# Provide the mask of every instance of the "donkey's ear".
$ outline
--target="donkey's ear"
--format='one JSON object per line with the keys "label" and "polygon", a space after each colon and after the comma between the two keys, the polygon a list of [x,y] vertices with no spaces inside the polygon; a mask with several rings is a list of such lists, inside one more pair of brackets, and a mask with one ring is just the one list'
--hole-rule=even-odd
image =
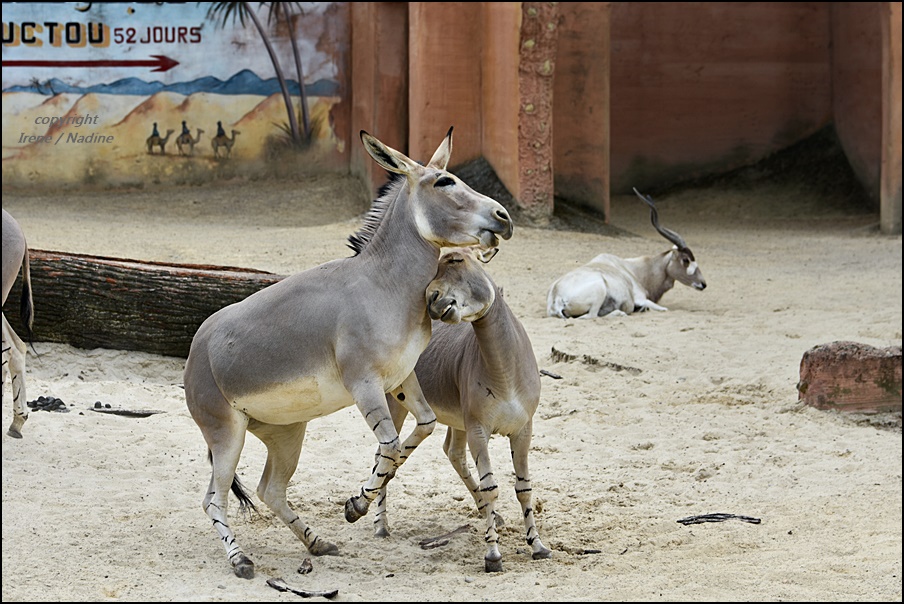
{"label": "donkey's ear", "polygon": [[449,131],[435,152],[433,156],[426,166],[445,170],[450,158],[452,149],[452,135],[453,127],[450,127]]}
{"label": "donkey's ear", "polygon": [[498,253],[499,249],[497,246],[496,248],[492,248],[483,250],[476,248],[474,250],[474,254],[477,259],[481,262],[485,264],[490,262],[495,256]]}
{"label": "donkey's ear", "polygon": [[384,144],[374,137],[366,132],[362,130],[360,136],[365,149],[372,158],[380,165],[387,170],[391,172],[408,175],[415,168],[419,166],[412,160],[400,152]]}

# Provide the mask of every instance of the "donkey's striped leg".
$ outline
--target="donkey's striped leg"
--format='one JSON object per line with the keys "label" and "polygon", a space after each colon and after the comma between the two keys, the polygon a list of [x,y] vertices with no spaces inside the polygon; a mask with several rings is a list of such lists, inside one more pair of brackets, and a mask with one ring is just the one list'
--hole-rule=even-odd
{"label": "donkey's striped leg", "polygon": [[235,472],[244,443],[248,420],[246,415],[231,406],[219,389],[210,370],[206,354],[202,351],[194,357],[190,356],[186,364],[185,392],[187,405],[192,417],[201,430],[211,455],[212,471],[211,481],[202,503],[204,509],[221,539],[228,559],[237,577],[249,579],[254,577],[254,564],[242,551],[229,524],[227,515],[228,495],[235,478]]}
{"label": "donkey's striped leg", "polygon": [[480,486],[473,477],[468,466],[467,452],[465,432],[448,427],[446,437],[443,447],[445,454],[469,491],[474,500],[476,506],[479,513],[483,516],[485,512],[485,502],[480,490]]}
{"label": "donkey's striped leg", "polygon": [[502,572],[502,557],[498,545],[499,538],[496,527],[496,519],[495,506],[498,496],[498,485],[494,477],[489,454],[488,443],[490,434],[483,426],[477,425],[467,426],[467,437],[468,445],[477,468],[479,479],[479,488],[481,497],[484,503],[484,515],[486,523],[486,531],[485,538],[488,548],[485,558],[485,572]]}
{"label": "donkey's striped leg", "polygon": [[289,506],[286,492],[288,483],[296,470],[306,429],[307,421],[286,425],[273,425],[251,420],[248,429],[266,445],[268,453],[266,464],[257,489],[258,495],[304,544],[310,553],[317,556],[338,554],[338,547],[334,544],[319,538],[300,518]]}
{"label": "donkey's striped leg", "polygon": [[517,498],[521,506],[527,543],[531,546],[533,559],[543,559],[551,557],[551,551],[542,544],[536,527],[532,503],[532,493],[528,465],[528,455],[532,432],[532,419],[524,427],[519,433],[510,436],[510,445],[514,470],[516,477],[515,490]]}
{"label": "donkey's striped leg", "polygon": [[403,443],[401,453],[396,467],[401,466],[426,437],[431,435],[436,425],[436,415],[427,402],[414,372],[412,372],[399,388],[390,393],[415,417],[416,423],[412,431]]}
{"label": "donkey's striped leg", "polygon": [[401,444],[385,399],[385,393],[380,392],[378,397],[374,396],[374,388],[369,381],[365,381],[355,389],[350,388],[358,406],[377,438],[380,446],[379,458],[368,480],[362,488],[360,494],[347,500],[345,508],[346,521],[354,522],[367,513],[370,505],[378,496],[383,487],[394,476],[397,469],[421,442],[432,433],[436,420],[435,414],[426,402],[413,371],[392,394],[414,415],[417,423],[408,438]]}
{"label": "donkey's striped leg", "polygon": [[242,551],[228,522],[228,495],[234,479],[236,469],[243,446],[247,420],[236,411],[236,418],[228,424],[233,428],[227,436],[221,431],[217,436],[219,440],[212,442],[208,439],[208,445],[211,451],[213,468],[210,486],[203,502],[204,509],[221,539],[228,559],[236,576],[247,579],[254,578],[254,564]]}
{"label": "donkey's striped leg", "polygon": [[[388,484],[387,482],[380,491],[379,495],[375,502],[374,527],[374,532],[375,536],[384,538],[390,536],[387,505]],[[407,409],[396,402],[395,396],[391,393],[387,393],[386,398],[396,431],[400,432],[408,413]],[[375,455],[375,469],[380,457],[378,449]]]}
{"label": "donkey's striped leg", "polygon": [[397,468],[401,449],[399,436],[393,424],[383,392],[371,380],[364,380],[357,389],[349,388],[359,409],[378,440],[378,450],[371,475],[362,487],[359,495],[349,498],[345,505],[345,517],[348,522],[355,522],[368,513],[370,505],[377,497]]}
{"label": "donkey's striped leg", "polygon": [[0,400],[2,400],[2,392],[5,388],[7,373],[10,375],[13,400],[13,419],[8,431],[8,435],[15,438],[22,438],[21,430],[28,416],[27,400],[25,378],[25,366],[27,351],[26,345],[13,330],[3,314],[2,319],[2,382],[0,382]]}

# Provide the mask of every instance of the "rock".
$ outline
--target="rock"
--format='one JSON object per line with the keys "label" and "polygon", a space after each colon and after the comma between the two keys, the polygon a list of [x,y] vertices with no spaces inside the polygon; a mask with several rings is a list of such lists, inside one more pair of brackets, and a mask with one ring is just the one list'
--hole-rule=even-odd
{"label": "rock", "polygon": [[845,341],[837,341],[829,344],[815,346],[804,354],[800,366],[800,380],[797,386],[800,401],[819,409],[834,409],[851,412],[870,413],[902,411],[902,347],[894,346],[882,349],[860,343]]}

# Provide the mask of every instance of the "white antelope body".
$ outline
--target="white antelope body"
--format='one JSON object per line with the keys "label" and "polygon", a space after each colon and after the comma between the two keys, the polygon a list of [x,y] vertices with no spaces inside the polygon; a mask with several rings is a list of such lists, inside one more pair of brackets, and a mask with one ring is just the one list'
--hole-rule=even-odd
{"label": "white antelope body", "polygon": [[677,281],[698,290],[706,289],[706,282],[691,250],[677,233],[659,225],[657,211],[654,203],[648,196],[644,196],[635,190],[637,194],[651,208],[651,222],[658,232],[673,244],[673,248],[656,255],[623,259],[611,254],[600,254],[584,265],[570,271],[552,283],[547,296],[547,314],[552,317],[567,318],[577,317],[590,318],[609,315],[614,316],[649,310],[666,311],[667,307],[657,304],[662,297]]}
{"label": "white antelope body", "polygon": [[[3,208],[2,213],[2,304],[6,303],[7,298],[21,270],[23,282],[20,303],[20,314],[29,339],[31,339],[33,312],[28,247],[20,224]],[[0,401],[9,373],[13,398],[13,420],[8,430],[8,435],[15,438],[22,438],[21,430],[28,417],[26,401],[25,367],[27,351],[26,345],[12,328],[4,315],[2,315],[2,382],[0,382]]]}
{"label": "white antelope body", "polygon": [[[533,559],[550,558],[551,552],[541,542],[535,523],[528,460],[532,431],[532,418],[538,406],[541,388],[539,371],[529,337],[492,280],[480,265],[487,257],[472,249],[454,249],[442,256],[436,277],[426,290],[429,314],[434,320],[433,337],[417,363],[415,372],[427,401],[435,413],[438,422],[448,426],[444,447],[447,457],[469,490],[486,523],[485,539],[488,546],[484,559],[486,572],[502,571],[502,558],[498,545],[496,504],[498,493],[487,444],[492,433],[508,436],[516,476],[515,491],[522,510],[526,541],[531,546]],[[375,512],[375,531],[378,536],[389,536],[385,487]],[[407,413],[403,402],[386,395],[396,428],[401,428]],[[480,481],[473,479],[468,467],[467,448],[475,462]]]}
{"label": "white antelope body", "polygon": [[[345,503],[345,518],[352,523],[361,517],[403,461],[402,451],[410,452],[432,432],[436,417],[425,401],[413,369],[418,358],[430,340],[431,326],[423,294],[436,273],[441,247],[476,244],[487,249],[512,236],[513,223],[501,204],[476,192],[445,169],[451,152],[451,129],[425,167],[362,131],[362,144],[378,164],[396,175],[376,199],[361,230],[349,240],[355,256],[334,260],[289,277],[209,316],[194,337],[183,376],[187,405],[210,450],[214,470],[202,504],[221,539],[236,576],[253,578],[254,566],[241,549],[227,520],[227,496],[231,487],[242,503],[250,503],[234,476],[247,430],[266,444],[268,456],[256,493],[315,555],[336,554],[339,549],[306,526],[287,503],[286,487],[297,466],[307,422],[355,404],[379,442],[380,460],[359,493]],[[387,391],[402,399],[419,423],[402,444],[386,403]]]}

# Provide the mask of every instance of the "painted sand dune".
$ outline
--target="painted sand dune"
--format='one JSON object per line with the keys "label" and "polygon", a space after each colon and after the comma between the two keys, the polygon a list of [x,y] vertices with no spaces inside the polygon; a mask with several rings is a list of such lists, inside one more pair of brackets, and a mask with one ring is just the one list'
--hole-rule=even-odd
{"label": "painted sand dune", "polygon": [[[83,182],[103,171],[104,178],[129,182],[141,182],[149,178],[157,182],[170,178],[183,178],[187,168],[174,166],[165,162],[191,161],[195,163],[189,173],[200,178],[205,170],[215,170],[222,160],[214,158],[211,142],[220,120],[228,135],[233,130],[239,131],[229,161],[267,161],[273,148],[286,137],[280,126],[289,124],[282,96],[224,95],[203,92],[187,96],[171,92],[160,92],[148,97],[91,93],[83,95],[64,94],[48,97],[28,92],[3,93],[3,179],[11,185],[22,185],[40,181],[39,176],[52,169],[59,182]],[[335,97],[310,97],[309,102],[313,141],[312,152],[325,153],[341,152],[342,145],[330,128],[330,109],[340,100]],[[196,140],[199,127],[203,132],[190,157],[180,157],[175,141],[181,132],[183,120]],[[147,141],[155,122],[162,138],[170,128],[174,131],[165,147],[165,154],[148,155]],[[96,123],[34,123],[43,116],[71,118],[96,115]],[[22,141],[23,136],[51,136],[58,144]],[[293,97],[296,116],[300,111],[300,100]]]}

